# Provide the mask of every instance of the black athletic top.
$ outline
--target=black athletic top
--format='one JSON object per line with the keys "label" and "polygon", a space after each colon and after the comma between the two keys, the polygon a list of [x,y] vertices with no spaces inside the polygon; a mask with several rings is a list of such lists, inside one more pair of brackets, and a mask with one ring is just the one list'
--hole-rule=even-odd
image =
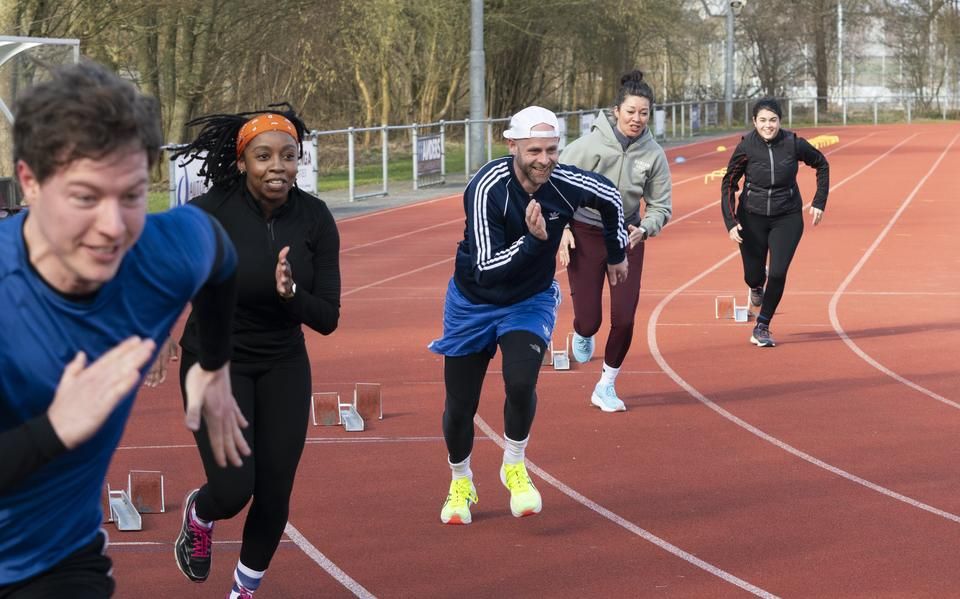
{"label": "black athletic top", "polygon": [[803,203],[796,178],[800,161],[816,170],[817,189],[811,205],[821,210],[825,209],[829,190],[829,165],[824,155],[806,140],[782,128],[772,140],[766,141],[754,130],[742,138],[732,155],[721,183],[721,208],[727,232],[737,224],[736,194],[741,176],[745,178],[744,189],[739,198],[739,208],[756,215],[774,216],[802,210]]}
{"label": "black athletic top", "polygon": [[[233,361],[253,361],[282,358],[305,350],[301,323],[325,335],[337,329],[340,311],[339,235],[332,213],[323,201],[296,188],[291,190],[287,201],[266,219],[258,203],[241,180],[230,186],[217,186],[190,202],[211,214],[221,223],[236,247],[238,256],[237,279],[238,297],[233,328]],[[296,286],[295,297],[284,301],[276,291],[275,270],[280,249],[291,246],[287,257]],[[197,349],[196,311],[189,316],[181,342],[182,348],[194,354]]]}

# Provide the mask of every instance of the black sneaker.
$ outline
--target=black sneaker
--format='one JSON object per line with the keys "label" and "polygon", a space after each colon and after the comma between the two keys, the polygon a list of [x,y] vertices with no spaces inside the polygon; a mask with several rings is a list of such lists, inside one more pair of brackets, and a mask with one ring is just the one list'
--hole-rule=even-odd
{"label": "black sneaker", "polygon": [[763,300],[764,290],[763,286],[754,288],[750,288],[749,293],[749,300],[752,307],[757,308],[761,307]]}
{"label": "black sneaker", "polygon": [[759,323],[754,328],[750,341],[760,347],[775,347],[775,343],[771,335],[768,325]]}
{"label": "black sneaker", "polygon": [[186,496],[184,503],[182,528],[175,544],[175,557],[179,569],[190,580],[196,582],[203,582],[208,578],[211,561],[212,535],[213,529],[201,526],[191,514],[199,489],[195,489]]}

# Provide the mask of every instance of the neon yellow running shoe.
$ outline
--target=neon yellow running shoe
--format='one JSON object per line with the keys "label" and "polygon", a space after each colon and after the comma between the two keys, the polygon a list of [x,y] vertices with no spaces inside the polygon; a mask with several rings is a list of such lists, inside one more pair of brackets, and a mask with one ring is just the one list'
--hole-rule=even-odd
{"label": "neon yellow running shoe", "polygon": [[515,464],[502,464],[500,472],[501,481],[511,494],[510,506],[512,514],[516,517],[523,517],[539,513],[542,508],[541,496],[535,487],[526,470],[523,462]]}
{"label": "neon yellow running shoe", "polygon": [[452,479],[449,492],[441,511],[441,520],[443,524],[460,525],[470,524],[472,520],[470,509],[470,503],[478,503],[478,496],[472,480],[466,477]]}

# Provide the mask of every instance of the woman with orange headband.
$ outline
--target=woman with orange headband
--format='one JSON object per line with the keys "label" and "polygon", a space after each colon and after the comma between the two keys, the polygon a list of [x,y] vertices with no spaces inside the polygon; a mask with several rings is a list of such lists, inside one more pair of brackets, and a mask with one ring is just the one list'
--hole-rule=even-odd
{"label": "woman with orange headband", "polygon": [[[190,202],[210,213],[224,228],[237,248],[239,262],[237,271],[238,293],[234,324],[231,381],[235,398],[250,426],[243,432],[254,452],[240,468],[217,468],[203,429],[195,435],[207,478],[206,484],[190,492],[184,500],[182,529],[174,548],[178,567],[191,581],[204,582],[210,574],[213,522],[235,516],[252,500],[245,523],[239,561],[236,567],[230,598],[253,597],[284,533],[295,474],[304,445],[311,397],[311,368],[305,345],[302,324],[324,335],[332,333],[338,325],[340,300],[339,237],[334,218],[324,202],[300,190],[295,184],[305,125],[287,105],[287,110],[201,117],[188,124],[203,126],[196,140],[175,155],[203,161],[201,172],[212,184],[211,190]],[[181,386],[187,371],[200,354],[195,315],[190,315],[182,338]]]}

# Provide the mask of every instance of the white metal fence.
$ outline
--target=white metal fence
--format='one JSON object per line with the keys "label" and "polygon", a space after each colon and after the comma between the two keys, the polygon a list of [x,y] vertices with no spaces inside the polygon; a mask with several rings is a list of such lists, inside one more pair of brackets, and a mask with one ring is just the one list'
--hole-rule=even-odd
{"label": "white metal fence", "polygon": [[[461,120],[312,131],[305,149],[313,155],[307,176],[315,175],[320,184],[334,172],[339,180],[345,177],[344,190],[350,201],[389,195],[392,189],[415,189],[440,183],[465,182],[469,177],[470,136],[469,128],[473,120]],[[841,101],[810,98],[780,98],[785,126],[844,126],[849,124],[912,123],[916,118],[960,119],[960,102],[955,98],[940,102],[934,109],[918,110],[916,100],[910,97],[845,98]],[[723,100],[673,102],[656,106],[649,125],[661,142],[670,143],[702,136],[716,135],[750,128],[753,98],[734,100],[733,123],[724,122],[725,106]],[[599,108],[557,113],[561,123],[561,146],[587,132]],[[500,136],[510,118],[482,119],[486,132],[485,152],[488,160],[505,150]],[[184,188],[189,188],[172,167],[170,185],[171,205],[183,202],[194,194],[184,195]],[[462,149],[462,160],[454,162],[447,157],[452,148]],[[357,183],[360,170],[366,173],[365,185]],[[401,163],[408,170],[398,178],[396,170]],[[307,186],[312,191],[319,188],[322,196],[326,188],[319,186]]]}

